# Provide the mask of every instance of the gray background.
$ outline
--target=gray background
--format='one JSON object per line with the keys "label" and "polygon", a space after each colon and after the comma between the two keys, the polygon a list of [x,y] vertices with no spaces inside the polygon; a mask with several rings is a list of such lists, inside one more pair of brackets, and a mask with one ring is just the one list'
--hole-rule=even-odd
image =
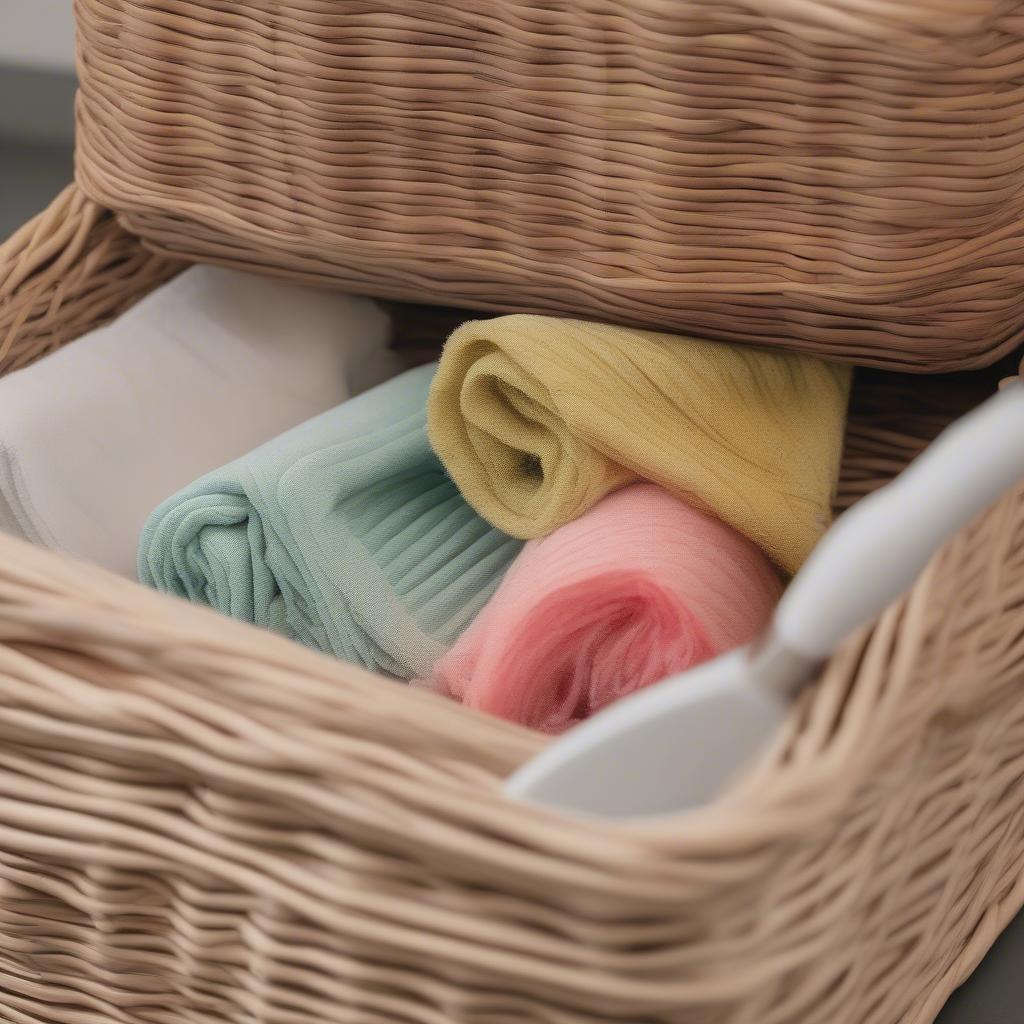
{"label": "gray background", "polygon": [[[72,155],[74,78],[69,74],[29,68],[16,68],[0,64],[0,237],[6,238],[17,227],[42,208],[71,180],[73,174]],[[0,21],[0,35],[5,30]]]}
{"label": "gray background", "polygon": [[[5,237],[45,205],[72,178],[72,102],[74,83],[70,75],[40,70],[0,68],[0,237]],[[1024,1024],[1024,914],[1006,932],[972,978],[951,1000],[939,1018],[940,1024]]]}

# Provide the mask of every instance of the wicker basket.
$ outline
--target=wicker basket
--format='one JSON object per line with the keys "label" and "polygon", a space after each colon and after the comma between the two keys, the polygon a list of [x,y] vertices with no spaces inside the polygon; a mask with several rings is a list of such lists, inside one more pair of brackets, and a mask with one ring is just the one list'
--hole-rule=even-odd
{"label": "wicker basket", "polygon": [[[284,640],[9,539],[0,541],[0,1018],[19,1024],[599,1024],[927,1024],[1024,900],[1024,490],[1020,489],[949,544],[906,597],[841,651],[791,716],[784,734],[741,784],[700,813],[641,827],[574,823],[502,799],[499,780],[540,748],[540,737],[299,648]],[[18,367],[115,313],[174,272],[74,189],[0,250],[0,369]],[[974,376],[923,379],[861,373],[845,453],[841,506],[897,473],[944,423],[993,385]]]}
{"label": "wicker basket", "polygon": [[563,312],[816,351],[865,364],[930,371],[984,365],[1017,344],[1024,320],[1024,0],[289,0],[76,0],[80,31],[79,180],[89,197],[118,212],[121,223],[162,253],[265,268],[385,297],[494,309]]}

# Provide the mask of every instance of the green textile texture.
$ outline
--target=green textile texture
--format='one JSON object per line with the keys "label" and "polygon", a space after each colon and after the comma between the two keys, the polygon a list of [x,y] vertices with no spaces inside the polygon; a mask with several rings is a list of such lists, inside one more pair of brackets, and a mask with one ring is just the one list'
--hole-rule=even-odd
{"label": "green textile texture", "polygon": [[522,545],[485,522],[466,503],[432,451],[426,432],[426,402],[436,364],[413,369],[295,428],[228,465],[206,475],[165,502],[150,516],[140,541],[139,574],[143,583],[286,635],[310,647],[401,678],[427,675],[489,598]]}

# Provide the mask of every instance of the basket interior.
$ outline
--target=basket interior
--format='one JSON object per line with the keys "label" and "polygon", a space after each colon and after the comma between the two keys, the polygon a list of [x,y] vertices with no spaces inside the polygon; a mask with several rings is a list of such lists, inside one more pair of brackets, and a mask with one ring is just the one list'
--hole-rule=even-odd
{"label": "basket interior", "polygon": [[[12,940],[0,969],[5,1004],[33,1020],[41,1002],[138,1020],[164,1019],[171,1004],[206,1019],[242,1020],[257,1007],[327,1022],[344,1006],[368,1020],[573,1021],[853,1024],[919,1019],[955,985],[1020,901],[1016,784],[1024,738],[1019,666],[1024,660],[1024,492],[1008,498],[943,552],[909,597],[841,650],[747,779],[697,817],[626,829],[556,818],[500,798],[501,779],[540,749],[543,738],[48,552],[0,540],[0,866],[0,929]],[[922,377],[860,370],[854,390],[837,508],[843,509],[893,476],[949,421],[985,397],[1008,366],[981,373]],[[72,325],[61,322],[51,253],[25,280],[37,286],[8,353],[8,370],[81,333],[82,295],[93,295],[94,320],[108,317],[154,284],[128,273],[117,288],[71,290]],[[406,310],[409,346],[425,356],[438,339]]]}

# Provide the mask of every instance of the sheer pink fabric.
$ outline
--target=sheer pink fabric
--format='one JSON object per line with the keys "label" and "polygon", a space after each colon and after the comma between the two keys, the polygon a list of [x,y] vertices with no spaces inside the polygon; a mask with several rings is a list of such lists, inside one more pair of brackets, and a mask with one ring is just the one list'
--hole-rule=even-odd
{"label": "sheer pink fabric", "polygon": [[548,732],[560,732],[623,696],[752,639],[764,627],[781,592],[781,582],[766,556],[740,533],[653,484],[631,485],[605,498],[584,515],[545,538],[528,543],[481,614],[435,667],[429,686],[472,707]]}

